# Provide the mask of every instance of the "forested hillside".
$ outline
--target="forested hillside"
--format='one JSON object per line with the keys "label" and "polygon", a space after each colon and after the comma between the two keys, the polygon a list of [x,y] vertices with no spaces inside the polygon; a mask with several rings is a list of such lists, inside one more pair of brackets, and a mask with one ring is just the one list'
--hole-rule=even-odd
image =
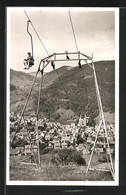
{"label": "forested hillside", "polygon": [[[83,65],[80,70],[78,66],[74,67],[64,66],[45,74],[44,76],[43,87],[41,96],[40,109],[40,114],[44,117],[50,118],[53,120],[57,120],[61,121],[68,120],[73,120],[77,118],[81,113],[82,117],[85,113],[92,118],[96,117],[98,114],[98,109],[94,82],[93,71],[88,65]],[[115,61],[100,61],[95,63],[96,71],[103,108],[105,112],[114,112],[115,90]],[[10,91],[11,106],[16,109],[15,102],[19,112],[22,108],[33,81],[34,76],[21,72],[11,70],[10,75],[10,87],[11,93]],[[36,110],[38,96],[39,84],[40,78],[38,78],[31,96],[30,102],[28,105],[28,112],[33,112],[33,110]]]}

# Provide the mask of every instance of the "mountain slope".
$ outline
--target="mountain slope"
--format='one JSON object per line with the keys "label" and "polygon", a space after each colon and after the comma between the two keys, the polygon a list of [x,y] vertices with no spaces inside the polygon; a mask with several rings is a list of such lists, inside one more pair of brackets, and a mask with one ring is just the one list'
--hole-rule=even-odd
{"label": "mountain slope", "polygon": [[[34,76],[28,74],[20,71],[17,71],[10,69],[10,83],[11,83],[16,86],[19,87],[23,86],[23,84],[25,88],[25,85],[29,85],[29,83],[33,82]],[[39,80],[38,78],[36,82],[37,82],[38,84]]]}
{"label": "mountain slope", "polygon": [[[98,115],[98,109],[95,88],[93,73],[92,69],[87,65],[83,65],[81,70],[79,67],[74,67],[64,66],[58,69],[52,71],[44,75],[43,85],[42,96],[40,104],[40,112],[46,117],[58,120],[68,119],[68,120],[76,118],[76,116],[82,114],[82,115],[86,112],[93,118]],[[105,112],[111,111],[112,113],[114,110],[114,103],[115,97],[114,93],[115,89],[115,74],[114,76],[115,68],[115,61],[101,61],[99,62],[95,62],[96,71],[103,108]],[[19,72],[11,72],[11,96],[12,102],[10,103],[16,102],[16,98],[14,97],[15,93],[18,93],[17,98],[18,96],[17,102],[24,101],[23,98],[25,99],[32,84],[34,77],[25,73]],[[37,107],[38,92],[40,78],[38,78],[35,88],[31,96],[32,102],[31,100],[28,110],[31,111]],[[63,114],[59,111],[62,110]]]}
{"label": "mountain slope", "polygon": [[[29,91],[32,85],[34,77],[30,75],[27,75],[26,73],[19,71],[17,71],[10,69],[10,99],[11,109],[16,110],[14,111],[18,111],[20,112],[24,105]],[[38,89],[38,87],[39,79],[37,79],[34,90],[32,94],[35,94]],[[33,105],[33,100],[30,99],[29,104],[29,105]],[[31,106],[31,109],[33,109],[33,106]]]}
{"label": "mountain slope", "polygon": [[43,83],[43,87],[45,88],[49,86],[56,81],[57,81],[58,77],[59,74],[59,76],[61,76],[68,71],[72,69],[72,67],[68,66],[63,66],[57,69],[57,71],[58,71],[58,76],[56,72],[55,70],[52,70],[52,71],[45,74],[44,76]]}
{"label": "mountain slope", "polygon": [[[60,108],[66,109],[66,110],[70,109],[76,113],[78,115],[83,114],[86,112],[91,116],[94,118],[98,115],[98,109],[96,95],[94,80],[93,73],[92,69],[88,66],[83,65],[81,70],[80,68],[76,67],[67,71],[62,75],[48,87],[43,90],[42,106],[41,110],[45,113],[46,112],[49,118],[51,116],[50,113],[54,113]],[[113,112],[114,110],[114,101],[115,97],[114,96],[115,84],[114,71],[115,67],[114,65],[114,61],[103,61],[99,62],[96,62],[95,65],[96,71],[101,97],[103,108],[105,112],[109,111]]]}

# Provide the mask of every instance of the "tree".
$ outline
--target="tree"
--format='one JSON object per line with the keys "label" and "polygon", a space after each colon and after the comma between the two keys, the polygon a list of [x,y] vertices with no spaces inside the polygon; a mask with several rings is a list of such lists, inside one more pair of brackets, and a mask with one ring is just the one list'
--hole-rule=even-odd
{"label": "tree", "polygon": [[81,134],[78,134],[77,141],[76,141],[79,146],[80,143],[84,143],[84,140],[81,136]]}

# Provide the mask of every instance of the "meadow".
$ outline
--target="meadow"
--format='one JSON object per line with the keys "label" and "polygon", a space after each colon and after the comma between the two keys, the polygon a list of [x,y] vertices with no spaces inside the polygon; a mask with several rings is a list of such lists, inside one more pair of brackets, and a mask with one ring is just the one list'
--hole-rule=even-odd
{"label": "meadow", "polygon": [[[99,171],[93,170],[95,171],[89,171],[86,175],[87,163],[86,163],[85,167],[84,165],[80,165],[73,163],[72,162],[66,165],[52,163],[51,158],[52,160],[52,154],[43,154],[45,155],[41,155],[41,164],[39,169],[35,166],[20,164],[22,163],[17,164],[14,166],[10,168],[10,180],[27,181],[113,181],[113,179],[110,172],[103,171]],[[99,155],[94,155],[91,165],[92,167],[97,165],[97,167],[99,163],[98,160],[101,156],[101,154]],[[11,157],[10,162],[12,164],[21,160],[22,160],[22,157],[17,157]],[[88,154],[84,156],[86,161],[87,162],[88,162],[89,158],[89,154]],[[100,163],[100,165],[105,165],[105,163]],[[107,167],[107,162],[106,165]]]}

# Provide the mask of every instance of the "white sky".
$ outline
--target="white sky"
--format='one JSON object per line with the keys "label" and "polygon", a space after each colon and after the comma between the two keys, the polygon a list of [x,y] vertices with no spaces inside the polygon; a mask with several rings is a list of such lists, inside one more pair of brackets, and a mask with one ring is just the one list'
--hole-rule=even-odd
{"label": "white sky", "polygon": [[[110,10],[106,11],[102,11],[98,8],[97,11],[82,9],[69,9],[71,8],[63,9],[59,8],[45,9],[40,7],[35,9],[27,8],[26,9],[22,8],[8,8],[8,25],[7,29],[8,35],[8,47],[10,63],[10,68],[21,71],[24,71],[23,59],[27,57],[27,52],[31,50],[30,37],[27,33],[27,18],[24,12],[25,9],[35,28],[42,40],[49,54],[53,54],[55,52],[63,52],[67,51],[72,52],[76,51],[76,49],[71,26],[68,11],[69,10],[71,14],[73,24],[77,42],[79,50],[83,53],[90,56],[93,54],[94,58],[94,61],[105,60],[110,60],[115,59],[115,12]],[[29,31],[32,33],[34,46],[34,52],[35,64],[28,72],[36,71],[41,58],[48,56],[41,44],[39,40],[31,26],[30,25]],[[62,65],[71,65],[69,64],[63,63],[58,65],[59,68]],[[46,70],[47,71],[51,70],[49,65]],[[72,65],[77,66],[76,61]]]}

